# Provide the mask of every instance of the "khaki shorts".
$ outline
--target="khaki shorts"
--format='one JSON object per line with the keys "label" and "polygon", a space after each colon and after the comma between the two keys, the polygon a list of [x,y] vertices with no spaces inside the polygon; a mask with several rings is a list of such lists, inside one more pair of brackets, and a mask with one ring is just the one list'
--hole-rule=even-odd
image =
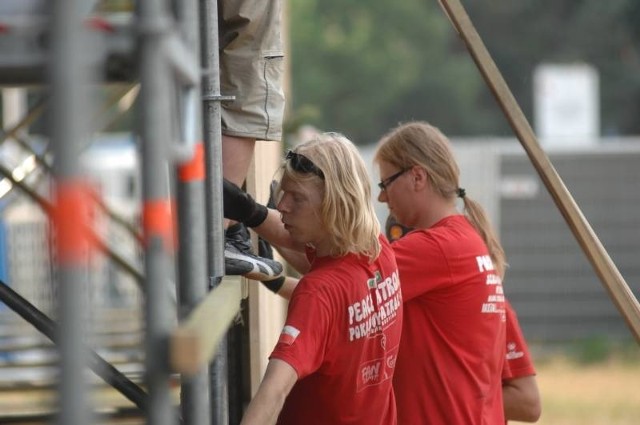
{"label": "khaki shorts", "polygon": [[222,101],[222,133],[231,136],[280,141],[282,137],[282,126],[285,102],[283,89],[284,57],[281,29],[282,13],[281,0],[222,0],[219,4],[219,29],[221,94],[235,96],[235,101]]}

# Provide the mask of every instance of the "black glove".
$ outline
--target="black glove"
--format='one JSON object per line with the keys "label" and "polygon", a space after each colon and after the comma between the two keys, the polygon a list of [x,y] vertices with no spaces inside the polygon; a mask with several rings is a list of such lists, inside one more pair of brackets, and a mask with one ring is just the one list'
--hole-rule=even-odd
{"label": "black glove", "polygon": [[247,193],[231,182],[223,178],[223,195],[224,217],[230,219],[241,222],[250,227],[255,227],[260,225],[267,218],[268,210],[264,205],[259,204]]}

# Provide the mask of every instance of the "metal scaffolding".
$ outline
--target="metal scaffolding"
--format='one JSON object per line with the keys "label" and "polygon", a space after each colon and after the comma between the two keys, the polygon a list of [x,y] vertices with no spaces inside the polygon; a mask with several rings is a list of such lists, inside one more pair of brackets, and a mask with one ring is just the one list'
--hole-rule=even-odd
{"label": "metal scaffolding", "polygon": [[[37,203],[49,217],[54,234],[53,257],[55,282],[58,289],[56,323],[1,281],[0,299],[57,345],[59,374],[57,424],[85,425],[94,421],[95,410],[89,397],[91,384],[86,372],[89,368],[142,410],[148,424],[229,424],[229,401],[226,331],[239,309],[242,296],[238,278],[224,278],[220,102],[228,98],[220,94],[217,3],[212,0],[137,0],[130,21],[103,21],[86,10],[95,3],[81,0],[22,1],[23,12],[35,18],[27,30],[47,34],[49,44],[0,59],[0,85],[43,85],[48,92],[15,127],[4,130],[0,144],[9,138],[20,142],[19,130],[29,125],[44,107],[48,109],[50,145],[46,153],[36,152],[26,140],[20,143],[31,153],[42,175],[51,174],[50,200],[12,170],[1,166],[0,173],[14,187]],[[80,158],[98,124],[93,94],[100,85],[112,82],[128,84],[122,95],[131,95],[131,85],[140,86],[137,98],[138,122],[136,137],[140,155],[142,180],[141,231],[113,212],[94,195],[80,166]],[[139,386],[85,345],[90,336],[86,325],[90,316],[87,289],[90,284],[90,257],[100,251],[140,284],[144,299],[144,385]],[[99,209],[124,226],[142,248],[143,270],[128,262],[92,230],[91,216]],[[180,399],[176,404],[172,387],[179,375]]]}
{"label": "metal scaffolding", "polygon": [[[213,0],[137,0],[124,21],[120,15],[106,18],[92,13],[96,0],[20,0],[0,2],[0,86],[41,86],[46,90],[26,116],[0,134],[0,145],[10,139],[27,152],[18,165],[0,165],[0,198],[16,189],[41,208],[54,235],[43,250],[51,250],[53,298],[57,300],[54,319],[0,280],[0,300],[56,345],[57,424],[84,425],[94,422],[98,413],[90,397],[93,382],[86,372],[90,370],[134,404],[149,425],[198,424],[227,425],[230,421],[230,407],[241,404],[228,391],[230,385],[228,357],[234,346],[226,341],[227,330],[238,313],[242,296],[240,277],[224,277],[220,103],[228,98],[220,93],[217,2]],[[535,139],[534,135],[458,0],[439,0],[458,31],[554,200],[636,338],[640,341],[640,307]],[[142,180],[141,231],[97,200],[80,165],[80,156],[89,143],[91,133],[109,120],[97,119],[96,89],[109,82],[127,85],[114,102],[137,96],[138,127],[135,136],[140,155]],[[137,283],[143,299],[143,383],[135,382],[91,348],[87,342],[94,337],[89,329],[92,258],[98,253],[106,255],[111,263]],[[121,224],[140,248],[142,266],[120,255],[111,242],[94,230],[91,220],[99,210]],[[47,109],[49,145],[44,150],[28,142],[19,132]],[[180,401],[175,400],[174,383],[180,383]],[[49,185],[35,184],[50,176]]]}

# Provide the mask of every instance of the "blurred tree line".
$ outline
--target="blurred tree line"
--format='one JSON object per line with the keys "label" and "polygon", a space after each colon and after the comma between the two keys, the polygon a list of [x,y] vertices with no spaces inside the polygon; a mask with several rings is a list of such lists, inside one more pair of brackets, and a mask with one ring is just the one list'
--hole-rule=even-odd
{"label": "blurred tree line", "polygon": [[[292,69],[289,128],[301,123],[312,124],[324,130],[341,131],[358,143],[372,143],[397,122],[415,119],[429,120],[450,135],[512,135],[511,129],[460,39],[436,0],[369,0],[365,2],[350,0],[289,0],[289,39]],[[595,67],[600,74],[601,126],[603,134],[640,134],[640,38],[640,0],[462,0],[472,21],[527,117],[533,124],[533,70],[541,62],[561,63],[586,62]]]}

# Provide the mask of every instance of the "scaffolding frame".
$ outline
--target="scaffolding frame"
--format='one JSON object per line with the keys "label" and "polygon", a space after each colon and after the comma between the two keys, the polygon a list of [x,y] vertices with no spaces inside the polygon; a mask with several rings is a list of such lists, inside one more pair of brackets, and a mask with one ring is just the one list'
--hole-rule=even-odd
{"label": "scaffolding frame", "polygon": [[[219,93],[217,3],[213,1],[138,0],[133,45],[138,53],[141,121],[139,136],[142,149],[144,275],[140,275],[145,297],[145,371],[147,422],[152,425],[229,423],[228,373],[226,331],[238,309],[242,295],[237,279],[223,278],[223,232],[222,227],[220,102],[227,99]],[[93,34],[86,28],[82,0],[52,1],[50,25],[52,46],[44,75],[51,88],[52,116],[51,140],[54,162],[52,172],[55,184],[54,200],[48,205],[13,177],[11,170],[0,170],[13,184],[29,194],[51,214],[56,234],[56,267],[59,286],[59,323],[55,326],[35,311],[25,314],[33,324],[39,320],[58,344],[60,355],[59,409],[58,424],[83,425],[91,422],[92,412],[84,370],[90,367],[93,357],[83,344],[87,334],[84,325],[89,313],[81,295],[88,272],[86,260],[91,251],[101,247],[88,231],[86,220],[93,205],[78,164],[79,153],[86,144],[93,110],[90,98],[91,85],[99,83],[94,71],[106,65],[100,49],[92,49]],[[596,238],[542,152],[537,149],[536,140],[458,0],[439,1],[463,39],[534,162],[596,270],[637,339],[640,334],[639,306]],[[183,374],[180,411],[176,411],[171,395],[171,377],[175,372]],[[166,287],[176,284],[178,309]],[[0,291],[4,301],[20,298],[10,291]],[[215,322],[214,328],[203,332],[202,321]],[[17,303],[14,308],[29,311],[29,304]],[[173,219],[178,220],[178,233],[174,234]],[[218,354],[208,370],[207,365],[214,354]],[[181,249],[176,254],[176,239]],[[173,209],[175,192],[178,201]]]}
{"label": "scaffolding frame", "polygon": [[[137,75],[117,74],[115,80],[132,77],[139,83],[139,138],[142,166],[142,235],[98,202],[97,206],[129,230],[141,242],[144,252],[144,272],[135,269],[92,234],[88,219],[96,201],[86,186],[78,159],[88,140],[93,116],[91,89],[112,77],[101,71],[106,65],[105,51],[88,27],[84,0],[51,1],[49,25],[51,48],[46,60],[15,84],[30,84],[41,77],[51,90],[51,150],[54,160],[50,167],[43,155],[35,158],[41,169],[52,173],[54,199],[50,203],[22,181],[15,179],[12,170],[0,169],[5,178],[41,206],[50,217],[56,238],[55,267],[60,293],[58,307],[59,323],[54,323],[6,285],[1,285],[0,298],[58,345],[60,410],[56,422],[67,425],[85,425],[93,420],[85,369],[98,363],[107,372],[103,379],[127,396],[145,412],[148,424],[229,424],[229,400],[226,332],[240,308],[242,296],[240,277],[224,277],[220,102],[231,98],[220,94],[218,55],[217,1],[138,0],[136,4],[131,56],[136,58]],[[82,295],[88,273],[87,259],[96,248],[104,252],[140,283],[145,298],[144,315],[145,386],[148,393],[119,375],[117,370],[83,346],[88,334],[84,326],[90,313]],[[18,139],[18,131],[34,119],[42,105],[42,101],[17,125],[5,133],[2,137]],[[172,398],[171,377],[181,373],[180,408],[177,412]],[[125,385],[113,385],[113,377],[124,379]],[[205,318],[210,329],[201,327]],[[166,288],[176,287],[174,296]]]}

